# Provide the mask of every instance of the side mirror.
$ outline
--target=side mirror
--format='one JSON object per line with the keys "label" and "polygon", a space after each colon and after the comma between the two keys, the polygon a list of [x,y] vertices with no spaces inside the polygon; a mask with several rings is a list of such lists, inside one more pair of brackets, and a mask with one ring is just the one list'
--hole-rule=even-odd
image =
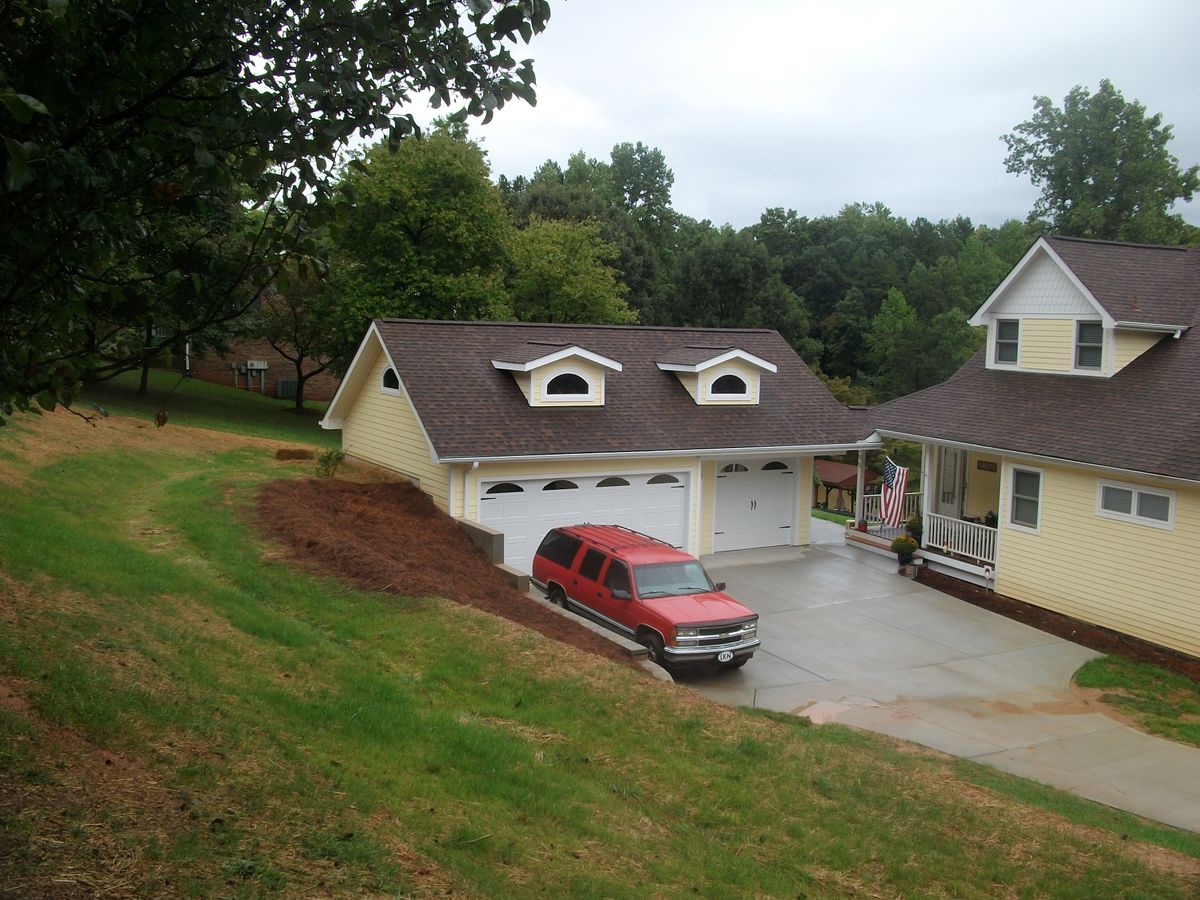
{"label": "side mirror", "polygon": [[612,589],[611,594],[614,599],[625,600],[631,600],[631,594],[629,591],[618,589]]}
{"label": "side mirror", "polygon": [[722,592],[726,589],[726,582],[716,582],[714,585],[714,589],[717,591]]}

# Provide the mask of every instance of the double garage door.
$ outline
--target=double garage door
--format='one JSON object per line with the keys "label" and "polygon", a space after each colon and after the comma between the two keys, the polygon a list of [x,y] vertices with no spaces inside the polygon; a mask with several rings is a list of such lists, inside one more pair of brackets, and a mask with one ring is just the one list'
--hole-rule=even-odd
{"label": "double garage door", "polygon": [[480,482],[479,522],[505,534],[505,563],[524,572],[529,572],[532,556],[547,531],[554,527],[586,522],[624,525],[682,548],[687,542],[688,506],[688,475],[683,472],[665,472],[652,474]]}

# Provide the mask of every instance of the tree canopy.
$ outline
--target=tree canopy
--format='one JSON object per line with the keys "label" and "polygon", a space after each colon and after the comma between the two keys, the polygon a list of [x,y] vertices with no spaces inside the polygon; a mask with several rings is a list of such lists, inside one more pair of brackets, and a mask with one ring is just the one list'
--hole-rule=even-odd
{"label": "tree canopy", "polygon": [[[532,66],[513,57],[510,47],[544,29],[549,16],[548,2],[330,0],[297,4],[279,0],[53,1],[17,0],[5,6],[0,58],[0,223],[0,413],[69,400],[80,379],[137,366],[148,348],[124,341],[123,333],[150,318],[167,326],[154,329],[154,347],[165,347],[240,315],[272,279],[286,256],[301,250],[314,214],[331,195],[334,156],[354,134],[387,129],[393,144],[416,129],[405,109],[417,94],[429,92],[435,103],[485,118],[514,97],[534,102]],[[207,239],[206,217],[231,201],[248,201],[265,212],[252,226],[232,224],[219,260],[186,261],[192,227]],[[162,316],[156,286],[173,281],[181,286],[167,292],[173,315]],[[237,266],[224,268],[230,243],[237,245]]]}
{"label": "tree canopy", "polygon": [[1042,192],[1031,213],[1031,219],[1046,218],[1055,232],[1080,237],[1137,242],[1184,243],[1197,239],[1196,230],[1169,211],[1178,200],[1189,201],[1200,186],[1200,165],[1181,170],[1178,159],[1167,150],[1173,126],[1163,124],[1161,114],[1148,115],[1144,104],[1125,100],[1121,92],[1106,78],[1095,94],[1077,85],[1066,96],[1060,109],[1046,96],[1034,97],[1035,114],[1002,138],[1008,148],[1007,171],[1028,176]]}

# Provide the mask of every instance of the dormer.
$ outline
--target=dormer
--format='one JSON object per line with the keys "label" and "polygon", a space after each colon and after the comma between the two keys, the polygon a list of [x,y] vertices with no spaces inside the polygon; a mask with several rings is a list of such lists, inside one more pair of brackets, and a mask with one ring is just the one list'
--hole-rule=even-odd
{"label": "dormer", "polygon": [[[1167,335],[1180,335],[1180,326],[1119,320],[1097,297],[1095,293],[1054,249],[1056,245],[1074,249],[1075,243],[1062,238],[1039,239],[970,320],[970,324],[987,327],[986,364],[988,369],[1097,377],[1111,377]],[[1093,283],[1110,273],[1091,266],[1086,272]],[[1095,243],[1086,250],[1095,253]]]}
{"label": "dormer", "polygon": [[690,346],[673,351],[666,358],[657,361],[658,369],[673,373],[698,405],[757,405],[760,397],[761,379],[763,373],[775,374],[778,370],[777,366],[749,352],[734,348]]}
{"label": "dormer", "polygon": [[576,345],[534,342],[526,342],[504,354],[505,359],[492,359],[493,368],[510,372],[531,407],[559,407],[604,406],[605,378],[607,372],[620,372],[623,366],[616,361]]}

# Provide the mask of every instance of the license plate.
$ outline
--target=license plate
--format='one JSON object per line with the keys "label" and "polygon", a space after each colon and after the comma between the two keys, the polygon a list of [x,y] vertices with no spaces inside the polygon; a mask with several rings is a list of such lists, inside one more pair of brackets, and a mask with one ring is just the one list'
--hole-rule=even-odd
{"label": "license plate", "polygon": [[734,657],[734,651],[726,650],[719,653],[717,659],[719,662],[724,663],[732,661]]}

